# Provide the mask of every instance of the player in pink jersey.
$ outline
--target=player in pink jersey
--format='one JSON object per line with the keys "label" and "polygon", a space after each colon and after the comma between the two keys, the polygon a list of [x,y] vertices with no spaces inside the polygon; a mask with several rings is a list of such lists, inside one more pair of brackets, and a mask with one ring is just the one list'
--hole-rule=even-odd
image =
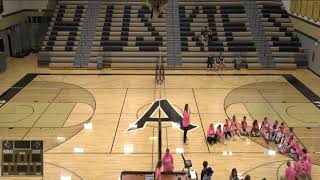
{"label": "player in pink jersey", "polygon": [[288,180],[295,180],[295,172],[294,168],[291,164],[290,161],[287,161],[287,167],[285,171],[285,179]]}
{"label": "player in pink jersey", "polygon": [[261,134],[264,138],[267,144],[269,143],[269,137],[270,131],[269,127],[270,129],[270,123],[269,125],[268,119],[269,118],[265,117],[261,125],[260,132]]}
{"label": "player in pink jersey", "polygon": [[188,104],[186,104],[184,109],[183,116],[183,122],[182,122],[184,133],[183,140],[184,144],[187,144],[187,139],[188,141],[187,135],[188,127],[190,124],[190,112]]}
{"label": "player in pink jersey", "polygon": [[278,122],[276,119],[274,123],[270,128],[270,135],[269,140],[272,141],[273,141],[276,134],[278,130],[278,125],[279,127]]}
{"label": "player in pink jersey", "polygon": [[174,163],[172,155],[167,147],[166,152],[167,153],[163,156],[162,161],[164,169],[164,172],[173,172],[174,167],[173,164]]}
{"label": "player in pink jersey", "polygon": [[229,122],[229,118],[228,120],[227,118],[223,127],[223,131],[225,140],[227,140],[232,137],[231,132],[231,126]]}
{"label": "player in pink jersey", "polygon": [[303,172],[303,167],[302,163],[300,159],[297,159],[297,160],[294,166],[295,173],[296,179],[300,180],[301,178],[302,180]]}
{"label": "player in pink jersey", "polygon": [[207,142],[212,145],[212,144],[216,143],[217,137],[216,139],[216,135],[215,133],[213,124],[211,123],[209,126],[208,130],[207,131]]}
{"label": "player in pink jersey", "polygon": [[249,136],[249,131],[248,126],[246,120],[246,116],[244,116],[242,121],[241,124],[240,134],[243,136]]}
{"label": "player in pink jersey", "polygon": [[308,180],[312,180],[312,174],[311,176],[312,172],[311,174],[312,166],[312,165],[310,161],[307,160],[303,162],[303,176],[308,178]]}
{"label": "player in pink jersey", "polygon": [[221,125],[219,124],[217,128],[215,133],[217,138],[217,141],[221,142],[221,138],[222,139],[224,135]]}
{"label": "player in pink jersey", "polygon": [[161,169],[162,163],[160,159],[157,163],[154,173],[155,175],[155,180],[162,180]]}
{"label": "player in pink jersey", "polygon": [[257,137],[260,136],[259,127],[259,125],[257,120],[254,120],[253,125],[252,123],[251,134],[250,132],[251,136]]}
{"label": "player in pink jersey", "polygon": [[233,115],[231,123],[231,134],[234,139],[235,139],[235,135],[238,134],[238,129],[236,120],[236,116],[234,115]]}

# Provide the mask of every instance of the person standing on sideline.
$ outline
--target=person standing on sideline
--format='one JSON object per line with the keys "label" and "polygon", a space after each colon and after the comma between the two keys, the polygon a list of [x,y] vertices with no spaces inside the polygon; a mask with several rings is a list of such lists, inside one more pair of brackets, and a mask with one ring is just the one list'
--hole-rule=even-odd
{"label": "person standing on sideline", "polygon": [[211,180],[212,175],[214,172],[211,167],[208,167],[208,163],[209,162],[205,161],[203,163],[203,168],[201,172],[201,180]]}
{"label": "person standing on sideline", "polygon": [[293,165],[292,167],[290,161],[287,161],[287,167],[285,171],[285,175],[284,178],[281,179],[290,180],[295,180],[295,171]]}
{"label": "person standing on sideline", "polygon": [[186,104],[184,108],[183,116],[183,120],[182,125],[183,125],[184,135],[183,140],[184,144],[185,144],[189,143],[186,141],[188,141],[187,136],[188,127],[190,124],[190,112],[188,104]]}
{"label": "person standing on sideline", "polygon": [[161,173],[161,169],[162,163],[160,159],[157,163],[156,168],[154,174],[155,172],[155,180],[162,180]]}
{"label": "person standing on sideline", "polygon": [[173,160],[172,154],[170,152],[168,148],[166,149],[166,153],[163,157],[162,160],[164,168],[164,172],[173,172],[174,167],[173,164],[174,163]]}
{"label": "person standing on sideline", "polygon": [[212,55],[210,55],[209,57],[208,55],[207,66],[207,70],[210,71],[208,70],[213,70],[213,65],[214,61],[213,63],[214,59]]}

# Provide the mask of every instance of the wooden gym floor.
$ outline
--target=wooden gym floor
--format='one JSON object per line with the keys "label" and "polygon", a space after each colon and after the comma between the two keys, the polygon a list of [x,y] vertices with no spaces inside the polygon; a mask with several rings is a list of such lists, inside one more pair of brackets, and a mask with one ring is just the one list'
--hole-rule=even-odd
{"label": "wooden gym floor", "polygon": [[[241,139],[231,140],[226,144],[221,143],[211,146],[205,143],[205,134],[209,123],[222,123],[224,119],[236,114],[239,122],[243,115],[247,115],[250,124],[254,118],[261,121],[264,116],[268,116],[272,120],[284,121],[289,127],[295,127],[296,136],[306,148],[313,153],[313,179],[320,179],[320,163],[319,154],[315,153],[320,151],[319,139],[320,135],[320,110],[314,102],[320,93],[319,77],[308,70],[283,71],[249,70],[216,72],[198,71],[189,70],[185,71],[168,71],[164,85],[160,86],[155,85],[153,71],[130,71],[113,70],[91,71],[83,70],[61,71],[36,68],[35,54],[22,59],[10,59],[7,72],[0,74],[0,95],[10,88],[11,93],[9,99],[0,109],[0,139],[41,139],[45,140],[44,171],[44,178],[34,178],[0,177],[0,179],[58,179],[62,176],[72,176],[72,179],[98,180],[111,179],[118,179],[121,171],[130,170],[150,171],[154,169],[158,156],[158,130],[156,124],[148,122],[143,129],[127,132],[129,126],[136,121],[148,108],[151,103],[159,99],[168,99],[179,113],[187,102],[192,110],[191,123],[198,127],[188,133],[190,141],[189,145],[182,145],[182,131],[173,127],[171,123],[163,123],[162,136],[162,151],[169,147],[174,156],[175,170],[182,170],[183,162],[177,151],[184,150],[186,158],[192,160],[194,169],[200,174],[203,160],[207,160],[215,171],[213,179],[227,179],[232,168],[236,167],[239,174],[250,174],[253,179],[275,179],[284,172],[285,163],[289,158],[278,153],[274,156],[269,156],[267,152],[268,148],[275,148],[272,144],[268,146],[258,139]],[[88,119],[93,125],[93,129],[83,129],[83,124]],[[83,152],[75,153],[73,148],[83,148]]]}

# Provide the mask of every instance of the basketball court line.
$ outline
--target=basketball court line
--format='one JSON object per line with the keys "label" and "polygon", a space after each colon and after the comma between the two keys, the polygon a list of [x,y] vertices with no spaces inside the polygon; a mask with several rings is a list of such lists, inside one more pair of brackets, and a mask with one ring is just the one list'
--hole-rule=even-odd
{"label": "basketball court line", "polygon": [[128,89],[127,87],[125,94],[122,105],[118,121],[116,129],[112,143],[110,151],[110,155],[112,152],[115,140],[119,126],[122,115],[122,114],[124,107],[127,96],[128,90]]}
{"label": "basketball court line", "polygon": [[194,90],[192,87],[193,98],[194,98],[198,113],[199,118],[201,125],[205,141],[207,146],[208,152],[209,154],[210,152],[210,151],[207,140],[206,139],[206,135],[203,124],[201,116],[198,105]]}
{"label": "basketball court line", "polygon": [[[258,87],[257,90],[265,100],[269,106],[269,107],[273,108],[272,109],[277,115],[281,120],[281,121],[285,123],[287,127],[289,127],[287,123],[276,110],[270,103],[267,98],[263,95],[259,89]],[[294,132],[293,133],[296,138],[302,145],[302,146],[306,148],[306,147],[300,140]]]}
{"label": "basketball court line", "polygon": [[35,125],[41,118],[43,116],[50,106],[59,95],[63,89],[61,88],[60,90],[53,99],[47,106],[45,109],[33,124],[22,138],[22,140],[23,140]]}

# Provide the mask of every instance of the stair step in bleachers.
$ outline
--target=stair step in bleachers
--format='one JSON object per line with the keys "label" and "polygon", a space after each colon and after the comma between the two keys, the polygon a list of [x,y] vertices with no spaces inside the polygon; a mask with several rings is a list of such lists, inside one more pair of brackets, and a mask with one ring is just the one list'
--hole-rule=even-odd
{"label": "stair step in bleachers", "polygon": [[97,24],[93,45],[93,49],[98,56],[103,56],[103,63],[105,67],[118,68],[143,67],[155,67],[155,63],[160,55],[163,56],[166,62],[166,18],[165,20],[166,14],[165,12],[161,18],[155,18],[151,19],[151,10],[145,1],[128,0],[130,1],[103,1],[101,7]]}
{"label": "stair step in bleachers", "polygon": [[[181,39],[182,58],[184,66],[206,67],[207,59],[208,56],[214,54],[216,57],[220,55],[224,57],[226,66],[229,67],[234,67],[235,59],[237,56],[241,58],[243,64],[258,62],[257,53],[252,38],[250,30],[248,18],[242,4],[238,0],[216,1],[204,1],[206,0],[197,1],[179,0],[180,25]],[[200,38],[201,34],[201,30],[206,27],[212,31],[213,38],[206,43],[203,43]]]}
{"label": "stair step in bleachers", "polygon": [[[43,42],[40,53],[38,62],[39,66],[50,67],[72,67],[75,59],[75,53],[78,47],[80,38],[80,31],[82,28],[84,18],[85,19],[88,0],[73,1],[69,0],[63,0],[57,2],[56,8],[52,18],[51,19],[52,21],[49,26],[48,31]],[[47,58],[41,59],[42,55],[49,56],[49,62]]]}
{"label": "stair step in bleachers", "polygon": [[257,0],[256,2],[258,10],[261,15],[261,20],[264,27],[263,28],[267,37],[268,43],[272,51],[272,55],[274,63],[276,64],[276,68],[289,68],[306,67],[307,63],[305,59],[305,54],[302,49],[298,37],[295,35],[293,25],[290,20],[288,14],[285,9],[281,0],[272,0],[268,1],[264,0]]}

